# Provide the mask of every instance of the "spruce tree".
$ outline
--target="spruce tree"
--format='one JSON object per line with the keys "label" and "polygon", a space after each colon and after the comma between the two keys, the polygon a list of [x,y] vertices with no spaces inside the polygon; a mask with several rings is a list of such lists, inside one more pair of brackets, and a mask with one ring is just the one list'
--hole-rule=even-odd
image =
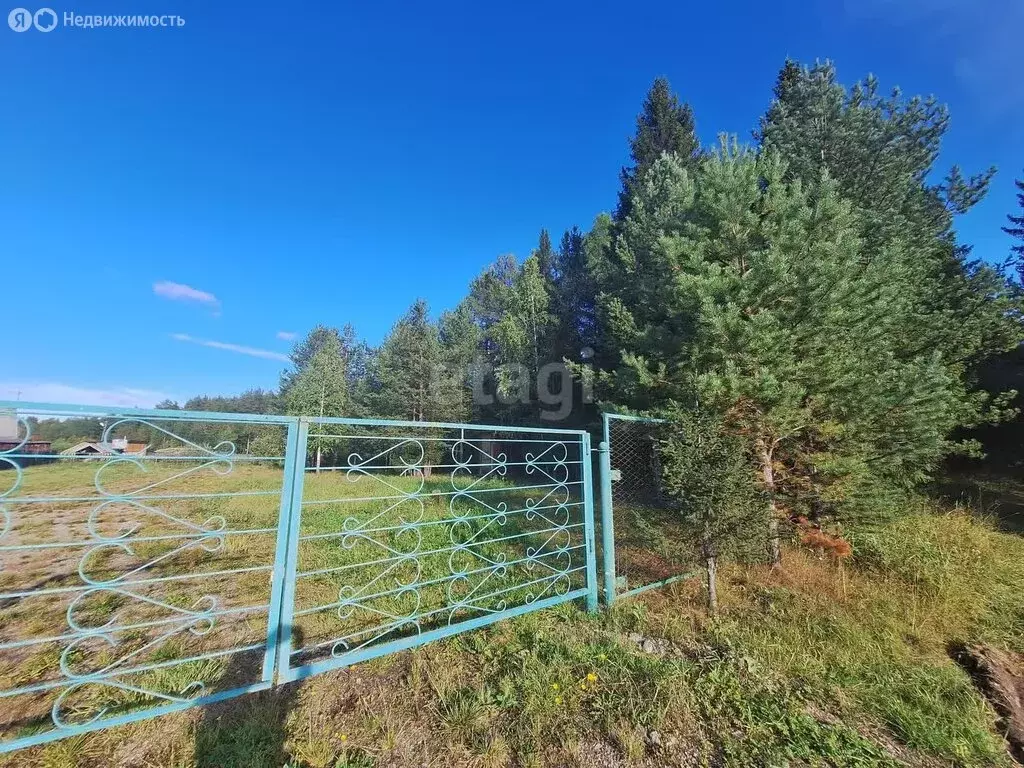
{"label": "spruce tree", "polygon": [[538,246],[534,253],[538,261],[540,272],[544,279],[548,282],[549,286],[553,286],[556,281],[556,257],[552,245],[549,233],[546,229],[542,229],[539,236]]}
{"label": "spruce tree", "polygon": [[382,416],[415,421],[443,420],[444,416],[436,391],[440,371],[441,349],[437,329],[430,319],[428,306],[424,300],[418,299],[394,326],[380,348],[377,358],[376,374],[378,389],[376,400],[377,410]]}
{"label": "spruce tree", "polygon": [[654,81],[644,100],[642,111],[637,117],[635,134],[630,140],[630,153],[634,165],[622,169],[620,174],[621,188],[615,219],[622,220],[629,212],[630,202],[637,182],[663,153],[676,154],[685,167],[693,168],[698,160],[700,146],[695,131],[693,112],[689,104],[680,102],[666,78],[658,77]]}
{"label": "spruce tree", "polygon": [[479,350],[481,336],[468,305],[464,300],[455,310],[443,312],[439,322],[439,336],[444,374],[438,394],[442,407],[447,415],[445,420],[469,422],[473,420],[475,411],[473,400],[474,384],[482,372],[482,361]]}
{"label": "spruce tree", "polygon": [[1001,229],[1019,242],[1011,246],[1011,259],[1018,272],[1020,282],[1024,284],[1024,180],[1017,179],[1015,184],[1018,191],[1017,200],[1021,211],[1020,215],[1007,214],[1010,225]]}
{"label": "spruce tree", "polygon": [[556,271],[558,278],[553,290],[552,305],[557,318],[557,339],[553,349],[553,358],[558,359],[567,358],[578,361],[582,349],[592,343],[595,323],[595,291],[589,272],[583,234],[576,226],[564,232],[556,256]]}

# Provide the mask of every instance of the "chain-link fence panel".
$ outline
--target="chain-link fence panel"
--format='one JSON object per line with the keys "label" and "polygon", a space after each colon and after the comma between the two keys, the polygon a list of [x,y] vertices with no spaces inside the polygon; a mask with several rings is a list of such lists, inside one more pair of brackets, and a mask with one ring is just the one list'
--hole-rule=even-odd
{"label": "chain-link fence panel", "polygon": [[699,543],[684,518],[681,511],[664,489],[658,442],[662,422],[652,419],[605,414],[603,418],[604,436],[602,462],[602,552],[605,580],[606,602],[611,603],[615,598],[671,583],[691,576],[700,567]]}

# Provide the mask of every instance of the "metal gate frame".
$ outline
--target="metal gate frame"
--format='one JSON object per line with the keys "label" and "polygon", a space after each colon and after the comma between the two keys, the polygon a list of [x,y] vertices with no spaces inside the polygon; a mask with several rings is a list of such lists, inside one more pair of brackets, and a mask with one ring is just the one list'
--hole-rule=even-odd
{"label": "metal gate frame", "polygon": [[600,495],[602,530],[602,559],[604,604],[610,608],[617,599],[633,596],[643,592],[693,578],[698,573],[688,572],[672,576],[625,590],[620,590],[616,568],[613,481],[611,434],[611,421],[617,421],[653,424],[665,424],[665,419],[624,414],[602,412],[602,440],[599,445],[599,471],[601,488]]}
{"label": "metal gate frame", "polygon": [[[232,423],[247,423],[276,426],[285,430],[284,466],[280,494],[261,678],[249,685],[192,698],[141,691],[167,703],[104,718],[105,709],[92,720],[79,724],[63,723],[54,716],[54,728],[0,742],[0,754],[114,726],[126,724],[221,701],[405,649],[572,600],[585,598],[587,611],[598,610],[598,590],[590,435],[585,431],[474,424],[338,418],[314,418],[177,410],[166,410],[6,401],[0,401],[0,415],[11,412],[27,432],[16,446],[0,452],[0,463],[13,467],[15,481],[9,489],[0,482],[0,550],[25,548],[21,546],[4,547],[3,538],[11,528],[10,504],[25,472],[16,460],[37,457],[19,452],[30,437],[25,413],[136,420],[154,427],[149,421]],[[561,441],[577,441],[579,447],[585,566],[582,570],[584,586],[505,610],[496,611],[414,635],[369,646],[340,658],[295,667],[291,663],[298,547],[309,428],[316,423],[392,429],[482,430],[550,435]],[[77,685],[107,681],[116,687],[118,671],[103,671],[90,677],[56,681],[68,691]],[[167,433],[210,455],[218,455],[173,433]],[[17,694],[17,690],[0,692],[0,699]]]}
{"label": "metal gate frame", "polygon": [[361,647],[337,658],[296,665],[291,664],[292,643],[305,470],[305,461],[295,461],[291,468],[291,501],[284,566],[283,591],[281,598],[281,627],[277,637],[277,681],[281,683],[303,679],[329,670],[346,667],[363,661],[421,645],[492,624],[499,621],[581,598],[586,600],[587,611],[597,611],[599,596],[597,569],[590,434],[584,431],[497,425],[326,417],[302,417],[298,424],[296,457],[306,457],[310,426],[380,427],[403,430],[402,434],[387,439],[398,440],[415,440],[415,430],[450,430],[535,435],[542,439],[547,436],[578,442],[581,469],[580,494],[583,506],[585,561],[585,585],[568,592],[414,634]]}

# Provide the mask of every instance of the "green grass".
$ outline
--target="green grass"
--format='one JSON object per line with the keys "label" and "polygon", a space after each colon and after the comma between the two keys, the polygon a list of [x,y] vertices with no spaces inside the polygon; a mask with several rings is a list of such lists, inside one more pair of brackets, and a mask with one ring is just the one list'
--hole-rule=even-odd
{"label": "green grass", "polygon": [[[7,756],[0,764],[15,766],[283,766],[312,768],[422,765],[477,766],[589,766],[602,761],[623,765],[1009,766],[992,711],[949,655],[950,645],[981,640],[1024,653],[1024,541],[966,513],[941,514],[924,502],[900,520],[870,534],[852,534],[855,558],[840,571],[834,562],[798,548],[787,548],[782,570],[723,565],[720,583],[721,617],[707,618],[698,582],[680,584],[623,602],[612,613],[592,616],[568,605],[219,705],[93,734]],[[354,501],[367,483],[349,483],[339,472],[308,476],[307,499],[331,501],[304,514],[303,534],[338,531],[350,515],[362,520],[384,511],[375,526],[396,528],[385,540],[398,549],[409,508]],[[299,591],[300,606],[336,603],[341,586],[359,589],[380,574],[354,565],[381,546],[361,539],[347,548],[330,539],[303,541],[299,568],[347,568],[328,576],[310,578]],[[186,502],[175,509],[195,520],[223,514],[229,526],[274,524],[277,499],[270,495]],[[162,690],[181,689],[194,679],[236,684],[258,671],[258,658],[238,664],[227,658],[217,662],[197,662],[147,673],[144,682]],[[177,658],[211,641],[234,642],[265,633],[265,619],[243,622],[218,637],[177,635],[152,651],[150,660]],[[257,563],[269,553],[258,537],[229,537],[221,553],[185,552],[188,567],[202,570],[218,562]],[[367,626],[365,615],[340,616],[336,608],[311,614],[299,623],[304,645]],[[58,605],[40,609],[16,603],[0,608],[5,632],[36,632],[63,618]],[[55,646],[30,655],[0,659],[5,682],[44,678],[56,664]],[[91,477],[58,464],[25,473],[33,493],[89,487]],[[277,482],[274,469],[253,467],[216,480],[219,488],[262,490]],[[266,573],[210,584],[238,603],[266,595]],[[105,595],[82,614],[99,624],[135,608]],[[396,570],[388,578],[451,574],[446,556],[425,559],[419,574]],[[424,529],[421,550],[451,543],[450,525]],[[425,501],[423,520],[441,519],[452,511],[444,497]],[[629,637],[634,633],[665,640],[664,653],[647,654]],[[180,584],[164,598],[175,605],[192,605],[197,592]],[[494,483],[495,496],[514,508],[523,504],[520,493]],[[383,596],[375,607],[400,616],[403,595]],[[423,589],[423,611],[447,601],[446,591]],[[521,543],[487,545],[490,558],[522,552]],[[38,728],[47,707],[28,708],[29,728]],[[46,527],[33,515],[26,536],[46,536]],[[211,488],[210,479],[188,478],[189,489]],[[497,576],[494,584],[514,584],[524,573]],[[444,487],[445,477],[427,479],[426,489]],[[60,525],[75,526],[73,504]],[[393,481],[406,489],[419,480],[401,477]],[[130,698],[112,704],[129,708],[141,703]],[[111,475],[110,483],[128,483],[131,477]],[[124,568],[113,555],[102,566]],[[459,535],[473,535],[479,520]]]}

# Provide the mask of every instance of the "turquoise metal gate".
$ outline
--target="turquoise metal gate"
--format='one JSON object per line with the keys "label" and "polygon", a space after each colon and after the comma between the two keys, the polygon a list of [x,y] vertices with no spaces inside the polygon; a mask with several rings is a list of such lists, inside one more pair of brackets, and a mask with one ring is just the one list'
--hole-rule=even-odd
{"label": "turquoise metal gate", "polygon": [[[206,704],[423,643],[580,597],[596,610],[597,583],[589,435],[584,432],[457,424],[293,417],[0,402],[0,700],[0,752]],[[89,438],[57,449],[31,439],[38,419],[52,419]]]}

